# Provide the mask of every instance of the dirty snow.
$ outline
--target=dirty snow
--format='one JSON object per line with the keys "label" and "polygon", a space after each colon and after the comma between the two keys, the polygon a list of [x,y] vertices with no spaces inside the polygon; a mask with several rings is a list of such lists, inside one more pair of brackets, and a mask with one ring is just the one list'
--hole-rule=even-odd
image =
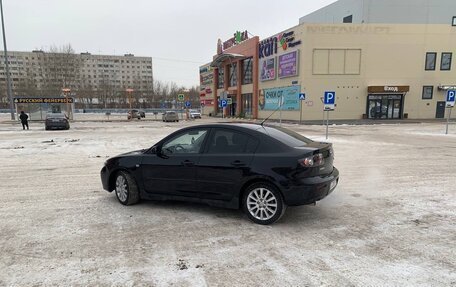
{"label": "dirty snow", "polygon": [[[29,131],[23,131],[19,124],[8,121],[9,115],[0,114],[0,271],[0,286],[87,285],[128,286],[138,285],[157,286],[456,286],[456,125],[450,125],[450,135],[444,135],[445,127],[443,123],[362,125],[331,125],[329,139],[334,145],[336,166],[340,171],[341,181],[336,191],[316,205],[290,208],[280,222],[271,226],[254,225],[239,211],[178,202],[144,202],[128,208],[119,204],[114,195],[102,190],[99,172],[107,158],[123,152],[149,147],[163,137],[181,127],[211,121],[207,119],[167,124],[157,121],[120,121],[124,117],[113,115],[109,122],[99,115],[77,115],[69,131],[44,131],[43,123],[31,122]],[[323,126],[282,124],[315,140],[325,141]]]}

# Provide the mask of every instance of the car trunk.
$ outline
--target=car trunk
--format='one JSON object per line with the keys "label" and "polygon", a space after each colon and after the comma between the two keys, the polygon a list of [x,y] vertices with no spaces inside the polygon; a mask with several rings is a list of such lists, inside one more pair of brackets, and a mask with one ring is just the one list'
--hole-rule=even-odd
{"label": "car trunk", "polygon": [[[330,174],[333,170],[334,153],[332,147],[332,143],[314,142],[302,147],[294,147],[300,153],[296,171],[295,176],[299,178],[304,177],[323,175]],[[320,153],[323,159],[323,163],[313,166],[309,167],[305,166],[301,163],[303,159],[315,157],[319,155]]]}

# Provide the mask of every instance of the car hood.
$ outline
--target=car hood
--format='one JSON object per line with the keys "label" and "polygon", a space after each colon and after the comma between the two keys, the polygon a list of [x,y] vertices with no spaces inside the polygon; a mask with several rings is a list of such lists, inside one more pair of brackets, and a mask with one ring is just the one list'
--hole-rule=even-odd
{"label": "car hood", "polygon": [[117,155],[116,157],[120,157],[131,156],[138,155],[144,153],[145,149],[141,149],[141,150],[132,151]]}

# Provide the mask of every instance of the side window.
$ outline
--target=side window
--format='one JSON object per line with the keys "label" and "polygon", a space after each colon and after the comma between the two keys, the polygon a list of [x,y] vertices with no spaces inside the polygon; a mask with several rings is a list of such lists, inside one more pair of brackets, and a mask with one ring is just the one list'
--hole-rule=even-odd
{"label": "side window", "polygon": [[252,153],[255,151],[257,144],[257,140],[246,134],[240,132],[224,129],[216,129],[209,141],[207,153],[212,154],[227,154]]}
{"label": "side window", "polygon": [[207,129],[196,129],[192,130],[184,132],[186,133],[179,134],[166,142],[162,146],[162,152],[168,155],[173,154],[186,154],[193,153],[195,154],[200,152],[202,145],[207,134]]}

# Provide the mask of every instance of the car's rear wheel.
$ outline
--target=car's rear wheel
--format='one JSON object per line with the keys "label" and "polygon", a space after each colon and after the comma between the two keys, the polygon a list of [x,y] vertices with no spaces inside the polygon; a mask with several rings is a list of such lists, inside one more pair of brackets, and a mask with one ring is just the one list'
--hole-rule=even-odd
{"label": "car's rear wheel", "polygon": [[286,210],[286,206],[280,193],[273,185],[266,183],[256,183],[249,186],[244,194],[243,203],[243,208],[249,219],[256,223],[265,225],[274,223],[280,219]]}
{"label": "car's rear wheel", "polygon": [[137,203],[139,200],[139,191],[136,183],[132,176],[126,172],[121,171],[117,173],[115,183],[115,190],[116,196],[120,203],[127,205],[131,205]]}

